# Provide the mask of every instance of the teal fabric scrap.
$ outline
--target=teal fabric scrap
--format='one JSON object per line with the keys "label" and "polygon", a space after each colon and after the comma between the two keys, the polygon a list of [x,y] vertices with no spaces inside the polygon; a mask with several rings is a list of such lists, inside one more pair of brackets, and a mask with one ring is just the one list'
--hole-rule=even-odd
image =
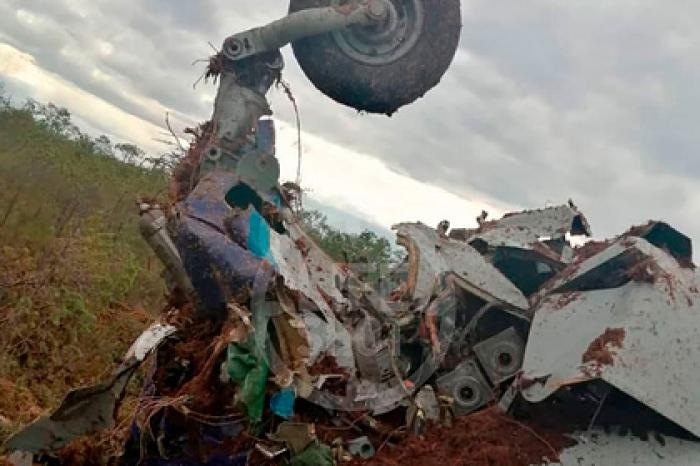
{"label": "teal fabric scrap", "polygon": [[270,407],[272,412],[276,415],[282,418],[287,419],[291,418],[294,414],[294,406],[296,395],[295,388],[289,387],[281,390],[273,395],[270,400]]}

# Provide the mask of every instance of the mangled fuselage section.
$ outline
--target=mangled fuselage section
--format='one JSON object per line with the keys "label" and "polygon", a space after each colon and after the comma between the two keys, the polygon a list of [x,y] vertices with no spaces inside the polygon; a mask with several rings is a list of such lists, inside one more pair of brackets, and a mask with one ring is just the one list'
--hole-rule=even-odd
{"label": "mangled fuselage section", "polygon": [[400,293],[392,295],[392,299],[402,304],[399,309],[414,316],[418,334],[424,337],[418,341],[423,345],[430,341],[430,354],[421,353],[422,359],[436,365],[436,385],[439,393],[453,400],[455,413],[465,414],[481,407],[490,401],[494,386],[515,375],[520,367],[529,320],[527,316],[528,300],[516,286],[511,282],[478,251],[468,244],[445,237],[433,229],[419,223],[396,225],[398,242],[408,250],[405,280],[399,287]]}
{"label": "mangled fuselage section", "polygon": [[567,239],[568,236],[591,236],[592,232],[585,216],[572,204],[557,207],[507,214],[503,219],[495,221],[477,220],[480,225],[475,229],[456,229],[449,233],[451,237],[467,242],[482,253],[527,296],[533,294],[547,281],[553,277],[574,259],[574,250]]}

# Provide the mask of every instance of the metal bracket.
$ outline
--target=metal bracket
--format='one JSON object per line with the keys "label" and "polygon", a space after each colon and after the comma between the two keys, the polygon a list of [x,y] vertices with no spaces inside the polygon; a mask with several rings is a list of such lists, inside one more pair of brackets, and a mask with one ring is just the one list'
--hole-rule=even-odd
{"label": "metal bracket", "polygon": [[229,60],[238,61],[271,50],[277,50],[290,43],[311,36],[341,30],[350,26],[367,26],[381,23],[389,17],[393,5],[387,0],[366,0],[361,3],[309,9],[293,13],[281,19],[264,26],[256,28],[228,37],[224,42],[223,53]]}

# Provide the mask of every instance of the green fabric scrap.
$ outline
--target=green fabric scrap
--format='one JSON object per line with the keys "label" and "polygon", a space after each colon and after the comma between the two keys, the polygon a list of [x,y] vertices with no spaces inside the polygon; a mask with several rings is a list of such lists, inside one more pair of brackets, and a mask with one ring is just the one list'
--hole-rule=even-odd
{"label": "green fabric scrap", "polygon": [[334,462],[332,452],[330,447],[316,440],[301,453],[291,459],[290,466],[334,466]]}
{"label": "green fabric scrap", "polygon": [[267,328],[271,313],[270,305],[264,302],[253,306],[256,310],[253,314],[253,332],[244,343],[230,343],[227,352],[226,370],[231,380],[239,385],[240,400],[245,407],[249,419],[253,424],[261,422],[265,403],[266,387],[269,369],[265,347],[268,336]]}
{"label": "green fabric scrap", "polygon": [[261,421],[265,402],[265,390],[269,372],[269,368],[264,360],[256,357],[248,348],[248,344],[241,345],[233,343],[228,346],[227,361],[227,371],[231,380],[239,384],[240,388],[240,400],[244,404],[248,416],[251,421],[256,422]]}

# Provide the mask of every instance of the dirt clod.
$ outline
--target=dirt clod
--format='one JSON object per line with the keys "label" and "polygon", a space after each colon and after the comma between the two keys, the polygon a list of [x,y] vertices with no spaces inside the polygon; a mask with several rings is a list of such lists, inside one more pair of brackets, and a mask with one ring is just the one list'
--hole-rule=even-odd
{"label": "dirt clod", "polygon": [[622,348],[626,333],[623,328],[616,328],[614,329],[608,328],[604,333],[592,342],[582,357],[582,363],[587,364],[592,363],[598,366],[613,366],[615,353],[614,349],[618,348]]}

